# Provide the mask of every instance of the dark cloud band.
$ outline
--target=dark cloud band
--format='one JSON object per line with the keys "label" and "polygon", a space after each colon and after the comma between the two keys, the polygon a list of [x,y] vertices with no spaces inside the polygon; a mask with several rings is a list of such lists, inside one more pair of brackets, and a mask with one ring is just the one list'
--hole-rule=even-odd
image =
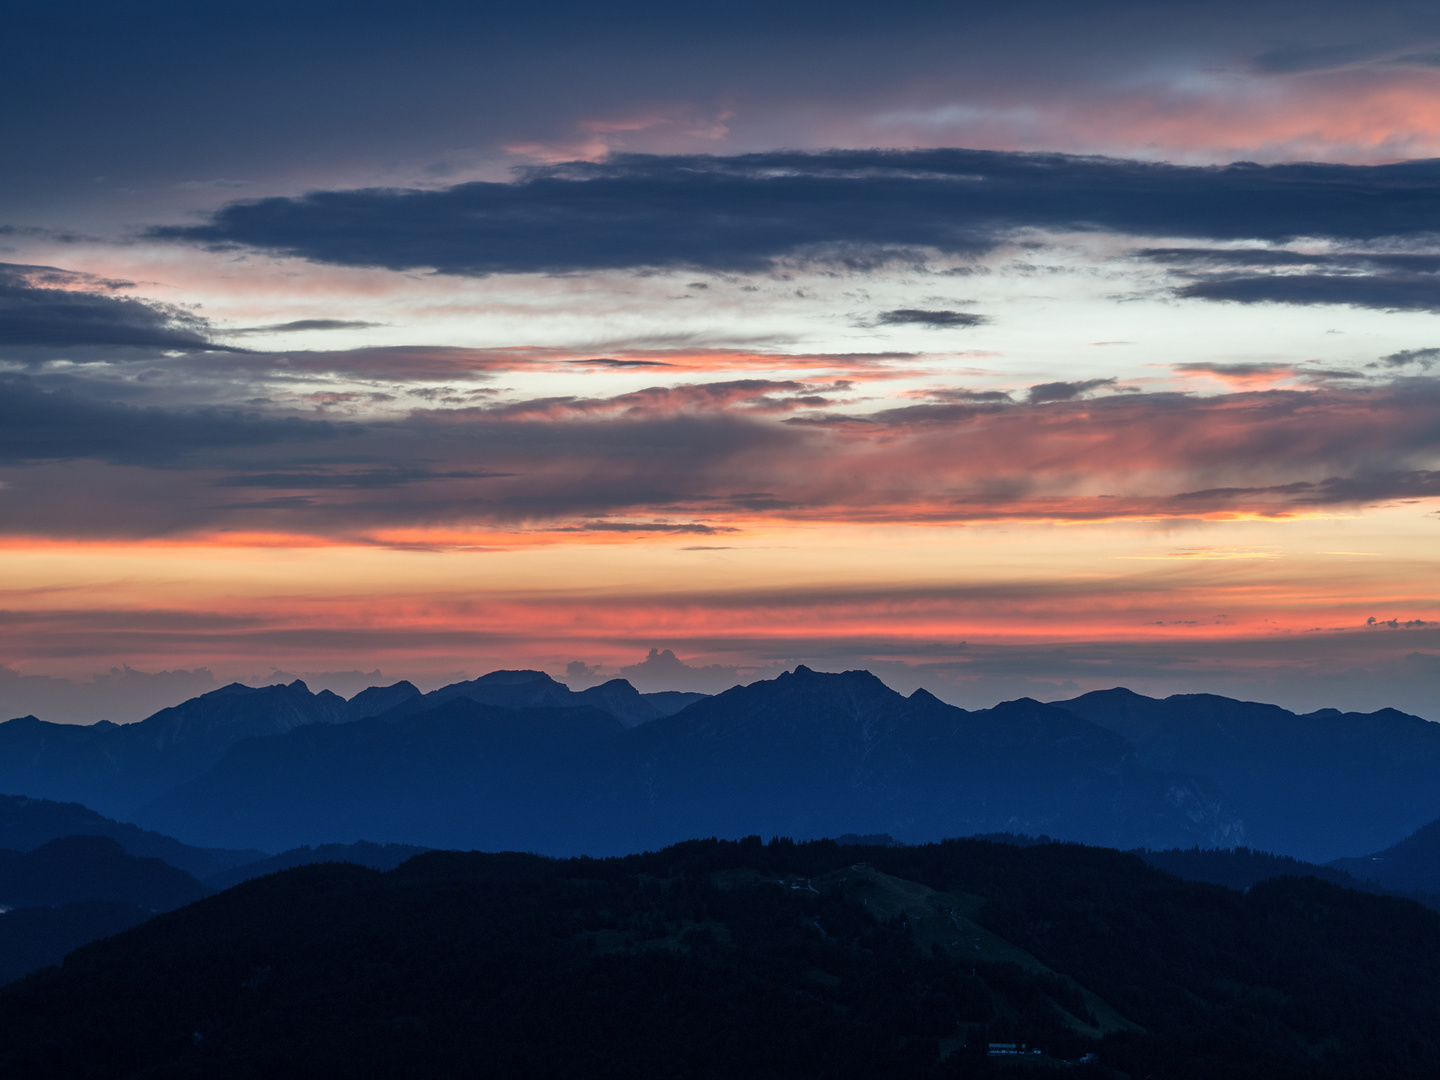
{"label": "dark cloud band", "polygon": [[354,427],[297,418],[269,418],[232,411],[212,409],[184,412],[135,407],[39,389],[29,379],[14,376],[0,379],[0,464],[15,464],[82,459],[93,459],[119,464],[170,466],[194,451],[230,449],[331,439]]}
{"label": "dark cloud band", "polygon": [[1321,237],[1355,242],[1390,236],[1440,233],[1440,162],[1422,161],[1380,166],[1305,164],[1193,167],[1092,157],[947,149],[901,152],[764,153],[732,157],[619,155],[602,163],[575,163],[526,171],[514,183],[467,183],[440,190],[355,189],[232,203],[198,226],[156,228],[150,236],[192,244],[258,248],[331,264],[434,270],[461,275],[667,267],[757,270],[785,258],[822,256],[868,264],[884,253],[975,253],[1022,228],[1101,230],[1136,236],[1189,237],[1213,242]]}
{"label": "dark cloud band", "polygon": [[203,333],[205,323],[184,310],[106,294],[106,290],[129,283],[113,283],[52,267],[0,264],[0,346],[116,346],[152,349],[214,349]]}

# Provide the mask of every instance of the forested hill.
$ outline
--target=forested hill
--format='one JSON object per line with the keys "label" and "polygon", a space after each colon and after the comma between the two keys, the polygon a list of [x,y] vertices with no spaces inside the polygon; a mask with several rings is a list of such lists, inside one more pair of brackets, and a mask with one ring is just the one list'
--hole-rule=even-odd
{"label": "forested hill", "polygon": [[1066,1076],[1175,1080],[1345,1080],[1440,1075],[1440,915],[1405,900],[1362,894],[1313,879],[1283,878],[1240,892],[1180,880],[1117,851],[1062,844],[1014,845],[962,840],[909,848],[752,840],[694,841],[645,855],[603,860],[433,852],[384,873],[338,864],[303,867],[256,879],[73,953],[64,963],[0,990],[0,1074],[9,1077],[491,1076],[704,1077],[966,1077],[1002,1071],[1008,1063],[984,1056],[989,1042],[1026,1043],[1031,1063],[1063,1066]]}

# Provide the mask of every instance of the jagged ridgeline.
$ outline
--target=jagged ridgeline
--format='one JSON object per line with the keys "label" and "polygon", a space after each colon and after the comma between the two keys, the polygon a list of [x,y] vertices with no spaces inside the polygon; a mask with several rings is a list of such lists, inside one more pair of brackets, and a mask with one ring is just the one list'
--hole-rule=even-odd
{"label": "jagged ridgeline", "polygon": [[0,1076],[81,1078],[258,1076],[955,1077],[1007,1074],[1020,1056],[990,1057],[991,1043],[1023,1045],[1025,1063],[1079,1077],[1290,1080],[1437,1076],[1440,1065],[1440,915],[1407,901],[1358,893],[1313,879],[1279,878],[1243,893],[1175,878],[1120,852],[1069,845],[954,841],[919,847],[864,847],[761,839],[691,842],[646,855],[600,860],[451,852],[425,853],[386,873],[346,864],[309,865],[250,881],[71,954],[64,963],[0,990]]}
{"label": "jagged ridgeline", "polygon": [[275,851],[358,840],[446,848],[602,855],[653,849],[694,836],[888,834],[908,843],[992,832],[1020,832],[1125,848],[1251,847],[1316,862],[1379,851],[1440,816],[1440,725],[1400,713],[1344,714],[1330,710],[1299,716],[1273,706],[1197,694],[1154,700],[1119,689],[1048,704],[1024,698],[973,712],[948,705],[921,689],[904,697],[867,672],[821,673],[803,668],[719,694],[642,694],[621,679],[576,693],[539,671],[501,671],[424,694],[408,683],[372,688],[348,700],[303,686],[225,687],[130,725],[65,725],[24,718],[0,724],[0,792],[80,803],[204,849]]}

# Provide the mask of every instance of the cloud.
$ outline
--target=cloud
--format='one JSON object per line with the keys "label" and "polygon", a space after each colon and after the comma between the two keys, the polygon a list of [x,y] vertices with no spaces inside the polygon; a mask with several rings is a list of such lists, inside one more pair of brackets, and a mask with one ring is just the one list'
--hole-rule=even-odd
{"label": "cloud", "polygon": [[992,320],[985,316],[968,312],[944,310],[897,309],[881,313],[875,320],[876,325],[919,325],[934,328],[970,328],[986,324]]}
{"label": "cloud", "polygon": [[722,382],[650,387],[609,398],[592,399],[561,397],[507,403],[486,407],[488,413],[509,418],[548,417],[610,414],[635,416],[712,411],[728,408],[748,412],[780,413],[831,405],[832,399],[823,395],[845,393],[853,388],[849,380],[836,380],[829,383],[811,383],[789,380],[744,379]]}
{"label": "cloud", "polygon": [[978,391],[965,388],[930,388],[922,390],[913,391],[906,395],[937,402],[989,403],[994,404],[1009,403],[1013,400],[1010,392],[995,390]]}
{"label": "cloud", "polygon": [[839,398],[849,384],[758,379],[652,388],[608,398],[555,398],[458,408],[430,407],[356,427],[277,416],[144,410],[40,391],[22,379],[0,382],[0,462],[20,466],[1,476],[5,531],[30,535],[165,535],[221,529],[430,548],[558,541],[605,543],[749,532],[775,522],[903,523],[1282,518],[1374,503],[1440,496],[1440,380],[1414,374],[1387,384],[1373,379],[1201,396],[1170,392],[1098,394],[1117,385],[1113,378],[1037,384],[1023,395],[941,390],[912,405]]}
{"label": "cloud", "polygon": [[1415,499],[1440,497],[1440,471],[1414,470],[1401,472],[1362,473],[1347,477],[1332,476],[1318,482],[1299,481],[1270,487],[1217,489],[1182,493],[1174,497],[1178,503],[1188,500],[1202,501],[1212,506],[1220,506],[1227,502],[1252,505],[1263,499],[1278,497],[1278,501],[1295,506],[1354,505],[1404,498]]}
{"label": "cloud", "polygon": [[1193,281],[1175,290],[1180,297],[1246,303],[1281,303],[1307,305],[1342,304],[1386,310],[1440,310],[1440,255],[1410,252],[1349,251],[1314,253],[1281,248],[1249,249],[1162,248],[1140,250],[1140,257],[1172,266]]}
{"label": "cloud", "polygon": [[1027,400],[1032,404],[1040,404],[1050,402],[1071,401],[1097,389],[1114,386],[1118,380],[1112,377],[1068,382],[1060,381],[1041,384],[1030,387],[1027,393]]}
{"label": "cloud", "polygon": [[640,533],[686,535],[717,535],[740,531],[733,528],[712,526],[694,523],[681,524],[662,522],[622,522],[598,521],[565,528],[557,531],[612,533]]}
{"label": "cloud", "polygon": [[473,275],[659,267],[690,267],[737,271],[767,270],[779,260],[822,258],[871,265],[876,259],[975,254],[1022,229],[1100,230],[1135,236],[1179,236],[1216,241],[1328,238],[1350,241],[1440,232],[1440,161],[1418,161],[1376,166],[1301,164],[1198,167],[1067,155],[945,149],[916,151],[769,152],[730,157],[618,155],[601,162],[577,162],[525,170],[511,183],[474,182],[437,190],[377,189],[330,191],[230,203],[201,225],[156,227],[151,237],[212,247],[249,247],[335,264]]}
{"label": "cloud", "polygon": [[488,380],[500,372],[548,371],[573,375],[586,369],[714,372],[802,368],[854,378],[894,375],[898,364],[915,360],[918,354],[907,352],[841,353],[794,353],[706,347],[676,348],[625,348],[614,356],[594,358],[575,348],[550,346],[481,347],[404,345],[325,350],[246,351],[226,357],[226,370],[287,376],[336,375],[405,383],[444,381],[471,383]]}
{"label": "cloud", "polygon": [[1277,303],[1307,305],[1326,305],[1343,304],[1390,311],[1440,311],[1440,275],[1333,275],[1285,274],[1281,275],[1216,277],[1179,288],[1176,295],[1187,298],[1245,303]]}
{"label": "cloud", "polygon": [[84,398],[70,392],[42,390],[24,376],[0,376],[0,463],[13,464],[81,459],[94,459],[121,464],[172,465],[179,458],[196,451],[240,448],[333,439],[349,430],[327,422],[292,418],[271,418],[235,411],[208,409],[187,412],[135,407]]}
{"label": "cloud", "polygon": [[661,650],[651,647],[645,660],[633,665],[620,667],[620,674],[643,692],[676,691],[719,693],[739,683],[738,667],[715,664],[700,666],[692,666],[679,659],[670,648]]}
{"label": "cloud", "polygon": [[1337,68],[1371,59],[1384,54],[1386,50],[1371,44],[1344,43],[1315,46],[1287,46],[1271,49],[1255,57],[1253,63],[1256,70],[1268,74],[1291,74]]}
{"label": "cloud", "polygon": [[1440,348],[1431,348],[1404,350],[1382,357],[1380,363],[1392,367],[1399,367],[1414,364],[1427,369],[1440,361]]}
{"label": "cloud", "polygon": [[[1285,382],[1300,375],[1302,370],[1296,364],[1272,362],[1240,362],[1232,363],[1210,362],[1192,362],[1173,365],[1174,370],[1183,374],[1204,374],[1236,388],[1259,389]],[[1320,377],[1323,373],[1316,371],[1304,372],[1314,377]]]}
{"label": "cloud", "polygon": [[220,331],[227,335],[247,335],[276,333],[365,329],[380,327],[385,324],[362,321],[327,319],[302,319],[288,322]]}
{"label": "cloud", "polygon": [[659,361],[647,360],[624,360],[612,358],[592,358],[583,360],[570,360],[564,362],[572,365],[613,369],[625,369],[655,367],[671,367],[675,365]]}
{"label": "cloud", "polygon": [[1440,255],[1410,252],[1367,251],[1363,250],[1316,253],[1283,248],[1146,248],[1135,252],[1138,256],[1152,261],[1179,265],[1186,269],[1196,269],[1246,267],[1316,267],[1349,273],[1378,270],[1405,272],[1419,274],[1440,272]]}
{"label": "cloud", "polygon": [[208,350],[218,348],[206,338],[207,322],[184,309],[106,294],[128,285],[52,267],[0,263],[0,346],[120,346],[159,349]]}
{"label": "cloud", "polygon": [[513,474],[476,471],[434,471],[419,467],[403,468],[387,467],[344,468],[296,470],[282,472],[236,473],[215,480],[214,485],[221,487],[244,487],[280,490],[365,489],[393,488],[403,485],[437,481],[487,479],[513,476]]}

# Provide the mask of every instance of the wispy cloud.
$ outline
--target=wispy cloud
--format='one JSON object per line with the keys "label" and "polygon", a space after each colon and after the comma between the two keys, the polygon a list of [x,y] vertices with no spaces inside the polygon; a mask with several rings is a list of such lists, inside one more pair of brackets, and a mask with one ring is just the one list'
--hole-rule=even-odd
{"label": "wispy cloud", "polygon": [[[1401,382],[1197,396],[1175,393],[1113,393],[1113,379],[1036,385],[1022,399],[961,391],[952,399],[901,405],[850,400],[850,384],[753,379],[651,388],[607,398],[541,398],[453,408],[421,408],[359,427],[288,418],[138,409],[87,401],[12,379],[0,397],[9,410],[0,456],[9,462],[90,461],[164,470],[164,484],[151,484],[140,474],[75,471],[65,492],[35,483],[26,469],[11,473],[6,526],[11,533],[132,532],[139,520],[162,532],[176,527],[357,538],[474,528],[652,534],[754,527],[764,522],[846,522],[1089,521],[1300,517],[1389,501],[1440,496],[1440,381],[1409,377]],[[94,494],[75,500],[85,475],[93,475]]]}

